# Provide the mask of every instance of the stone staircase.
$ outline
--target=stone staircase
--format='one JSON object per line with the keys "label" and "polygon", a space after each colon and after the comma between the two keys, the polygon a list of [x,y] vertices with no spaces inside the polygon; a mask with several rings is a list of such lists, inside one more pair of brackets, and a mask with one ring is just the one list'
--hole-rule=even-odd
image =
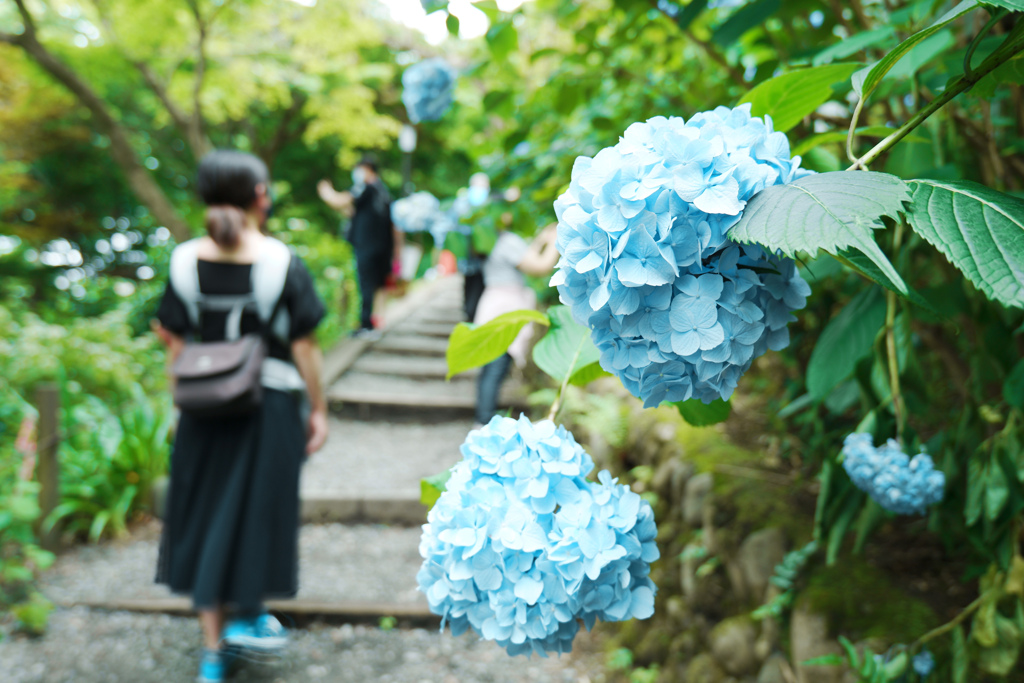
{"label": "stone staircase", "polygon": [[[331,412],[328,443],[304,465],[301,482],[300,589],[297,599],[269,603],[270,608],[292,616],[364,621],[392,615],[416,622],[437,622],[416,586],[415,576],[420,564],[417,542],[427,513],[420,501],[420,479],[442,472],[460,459],[459,447],[473,424],[476,371],[445,381],[447,337],[462,318],[461,279],[453,277],[425,284],[387,309],[382,337],[375,342],[349,339],[334,349],[325,358],[325,380]],[[183,614],[190,613],[190,602],[153,583],[159,536],[159,522],[126,541],[77,548],[63,556],[43,580],[44,593],[59,606]],[[505,406],[520,407],[524,404],[522,389],[509,380],[503,396]]]}

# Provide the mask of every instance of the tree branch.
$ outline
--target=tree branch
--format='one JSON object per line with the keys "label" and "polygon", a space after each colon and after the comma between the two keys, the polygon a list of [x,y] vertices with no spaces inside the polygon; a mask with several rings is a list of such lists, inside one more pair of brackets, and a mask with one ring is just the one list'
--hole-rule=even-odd
{"label": "tree branch", "polygon": [[196,68],[193,89],[193,112],[188,130],[190,138],[195,141],[194,152],[200,152],[197,157],[204,155],[211,148],[203,132],[203,125],[201,95],[207,66],[206,43],[208,32],[208,25],[200,10],[197,0],[186,0],[192,11],[197,25],[198,33],[196,45]]}
{"label": "tree branch", "polygon": [[178,241],[183,241],[191,237],[191,230],[178,214],[159,185],[153,179],[149,171],[141,165],[130,143],[126,129],[114,117],[101,97],[73,70],[38,41],[34,21],[24,4],[24,0],[14,0],[25,24],[25,31],[15,42],[42,68],[77,97],[80,103],[89,110],[99,129],[109,137],[111,156],[123,172],[129,186],[141,202],[148,207],[154,218],[168,228]]}
{"label": "tree branch", "polygon": [[[745,80],[743,71],[732,65],[728,61],[710,42],[698,38],[692,31],[688,29],[681,29],[683,35],[701,47],[710,58],[728,71],[731,78],[737,83],[743,83]],[[652,7],[660,12],[678,26],[674,17],[666,12],[661,8],[656,0],[649,0]]]}
{"label": "tree branch", "polygon": [[290,126],[301,111],[307,100],[306,95],[300,91],[292,92],[292,104],[284,113],[282,119],[269,143],[263,147],[259,155],[268,167],[272,167],[274,158],[289,140],[293,139],[294,134],[289,131]]}
{"label": "tree branch", "polygon": [[[181,131],[195,158],[200,159],[212,147],[200,129],[198,137],[194,133],[194,125],[191,117],[170,98],[166,82],[161,80],[154,71],[146,62],[131,55],[124,49],[113,25],[104,12],[103,0],[93,0],[93,4],[104,28],[113,43],[125,58],[139,73],[148,87],[162,104],[176,127]],[[180,67],[180,63],[171,70],[172,75]]]}

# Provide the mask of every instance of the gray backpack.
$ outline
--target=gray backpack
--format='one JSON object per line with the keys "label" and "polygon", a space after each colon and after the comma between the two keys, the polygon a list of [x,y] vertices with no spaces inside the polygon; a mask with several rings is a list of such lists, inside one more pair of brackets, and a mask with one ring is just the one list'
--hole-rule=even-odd
{"label": "gray backpack", "polygon": [[[284,244],[274,238],[264,238],[258,259],[251,268],[252,293],[243,295],[205,295],[200,292],[197,251],[199,239],[180,244],[171,255],[170,282],[186,309],[193,329],[199,330],[201,311],[228,311],[224,342],[199,342],[189,339],[171,368],[175,380],[174,401],[184,411],[211,417],[247,414],[253,411],[262,403],[264,387],[286,390],[300,390],[305,386],[293,364],[267,357],[268,343],[272,336],[287,342],[289,324],[287,310],[279,306],[291,258],[291,252]],[[240,331],[242,315],[248,309],[255,309],[261,326],[260,332],[241,336]]]}

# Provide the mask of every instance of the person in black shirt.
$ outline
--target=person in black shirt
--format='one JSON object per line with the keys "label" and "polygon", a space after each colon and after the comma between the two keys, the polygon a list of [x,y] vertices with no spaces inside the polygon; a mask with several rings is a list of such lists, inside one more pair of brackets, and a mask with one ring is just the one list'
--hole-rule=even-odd
{"label": "person in black shirt", "polygon": [[325,203],[351,217],[351,223],[345,237],[353,246],[357,263],[359,286],[362,304],[360,329],[354,335],[358,337],[374,337],[373,313],[374,299],[378,290],[384,286],[386,279],[391,270],[395,241],[390,211],[390,194],[380,179],[376,162],[372,158],[364,157],[353,171],[353,187],[351,192],[337,192],[329,181],[323,179],[318,185],[318,193]]}
{"label": "person in black shirt", "polygon": [[[190,594],[205,637],[198,681],[214,683],[225,679],[230,647],[269,652],[279,650],[286,641],[284,629],[264,608],[265,598],[295,596],[298,586],[299,476],[304,457],[322,447],[328,432],[327,406],[321,382],[321,354],[313,332],[326,313],[308,269],[298,256],[293,253],[271,322],[262,320],[257,311],[244,308],[238,325],[242,334],[264,334],[268,340],[269,354],[263,362],[263,402],[251,413],[220,418],[182,409],[171,456],[169,493],[158,560],[157,581],[168,585],[173,592]],[[169,280],[157,312],[158,332],[167,345],[171,364],[188,341],[217,342],[227,339],[227,312],[200,307],[201,299],[254,293],[253,268],[275,240],[263,232],[271,207],[269,174],[263,162],[248,153],[216,149],[200,161],[196,186],[205,203],[207,235],[177,246],[176,250],[194,251],[197,291],[181,291]],[[268,364],[285,370],[282,376],[267,372]],[[235,618],[226,623],[229,610]]]}

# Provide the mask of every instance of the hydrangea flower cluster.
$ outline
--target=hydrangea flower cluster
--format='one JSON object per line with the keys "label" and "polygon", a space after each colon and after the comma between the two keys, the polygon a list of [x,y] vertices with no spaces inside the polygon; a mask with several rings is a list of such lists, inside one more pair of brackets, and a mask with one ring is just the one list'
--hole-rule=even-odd
{"label": "hydrangea flower cluster", "polygon": [[406,69],[402,76],[403,89],[402,98],[411,122],[432,121],[440,119],[452,103],[452,94],[456,78],[456,71],[440,57],[419,62]]}
{"label": "hydrangea flower cluster", "polygon": [[650,504],[602,470],[597,483],[585,479],[595,464],[566,429],[547,420],[533,423],[524,416],[518,420],[496,416],[489,424],[470,433],[461,449],[464,458],[455,467],[446,489],[428,515],[419,546],[424,561],[416,578],[433,611],[443,617],[457,636],[471,627],[484,638],[498,642],[510,655],[570,651],[581,619],[588,630],[599,619],[611,622],[652,616],[656,587],[649,577],[649,563],[658,559],[657,530]]}
{"label": "hydrangea flower cluster", "polygon": [[866,493],[885,509],[901,515],[923,514],[928,507],[942,500],[944,492],[945,479],[944,472],[934,469],[932,458],[926,454],[920,452],[911,459],[904,453],[896,440],[890,439],[882,447],[874,448],[872,435],[865,433],[852,433],[846,437],[842,451],[844,468],[855,485]]}
{"label": "hydrangea flower cluster", "polygon": [[626,387],[649,407],[667,401],[728,399],[756,356],[788,346],[791,312],[804,307],[810,290],[790,259],[765,252],[761,247],[730,242],[725,233],[740,219],[747,200],[766,187],[790,182],[811,173],[799,167],[800,157],[791,158],[786,135],[773,131],[771,119],[750,116],[750,104],[700,113],[690,119],[657,117],[630,126],[616,145],[575,161],[570,188],[555,203],[561,259],[552,282],[578,321],[591,329],[605,369],[618,375]]}
{"label": "hydrangea flower cluster", "polygon": [[912,658],[912,668],[922,679],[927,677],[931,674],[935,667],[935,660],[933,655],[928,649],[924,649]]}
{"label": "hydrangea flower cluster", "polygon": [[391,216],[395,225],[404,232],[418,232],[430,230],[435,222],[441,218],[440,204],[439,200],[429,192],[421,191],[394,201],[391,206]]}

